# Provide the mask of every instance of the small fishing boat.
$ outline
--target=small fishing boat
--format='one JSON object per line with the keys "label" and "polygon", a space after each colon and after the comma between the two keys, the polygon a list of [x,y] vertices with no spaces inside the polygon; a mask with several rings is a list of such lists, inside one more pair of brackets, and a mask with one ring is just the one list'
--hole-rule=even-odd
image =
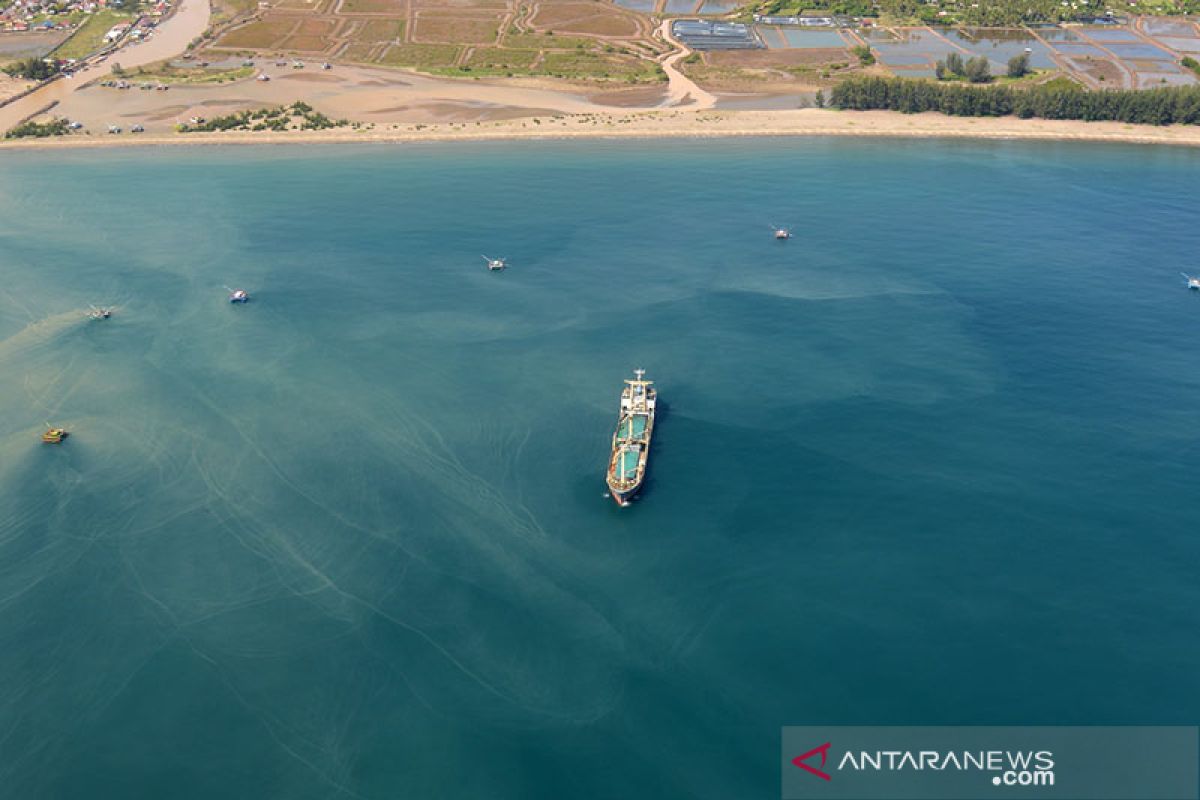
{"label": "small fishing boat", "polygon": [[1185,279],[1187,288],[1193,290],[1200,290],[1200,278],[1187,275],[1188,274],[1182,273],[1181,274]]}
{"label": "small fishing boat", "polygon": [[774,238],[778,240],[786,240],[790,239],[792,235],[789,229],[785,228],[775,228],[774,233]]}
{"label": "small fishing boat", "polygon": [[487,266],[490,271],[501,271],[505,269],[507,265],[507,258],[499,258],[493,259],[483,254],[483,259],[487,262]]}
{"label": "small fishing boat", "polygon": [[249,299],[248,293],[242,289],[233,289],[227,286],[225,287],[229,294],[229,303],[246,303]]}
{"label": "small fishing boat", "polygon": [[41,435],[43,443],[52,443],[54,444],[61,443],[69,434],[64,428],[48,427],[47,431]]}
{"label": "small fishing boat", "polygon": [[103,307],[96,307],[93,305],[88,315],[92,319],[98,320],[109,319],[112,314],[112,309]]}

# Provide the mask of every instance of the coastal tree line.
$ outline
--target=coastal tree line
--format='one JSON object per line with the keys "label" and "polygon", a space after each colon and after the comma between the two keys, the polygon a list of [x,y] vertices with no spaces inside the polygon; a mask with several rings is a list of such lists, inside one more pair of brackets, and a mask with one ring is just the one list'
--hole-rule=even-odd
{"label": "coastal tree line", "polygon": [[1200,86],[1179,86],[1140,90],[1089,91],[1080,86],[1061,81],[1027,87],[993,86],[942,83],[904,78],[868,76],[854,76],[833,87],[827,105],[845,110],[892,110],[907,113],[934,111],[956,116],[1014,116],[1032,118],[1096,121],[1110,120],[1138,124],[1200,124]]}

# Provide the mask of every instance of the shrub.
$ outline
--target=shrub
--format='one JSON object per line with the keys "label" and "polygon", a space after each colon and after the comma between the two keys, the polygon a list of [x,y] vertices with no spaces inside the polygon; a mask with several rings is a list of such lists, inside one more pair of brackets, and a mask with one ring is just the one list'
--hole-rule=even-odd
{"label": "shrub", "polygon": [[1011,58],[1008,62],[1008,66],[1007,73],[1010,78],[1019,78],[1024,76],[1030,72],[1030,60],[1028,54],[1022,53]]}
{"label": "shrub", "polygon": [[5,134],[5,138],[11,139],[32,137],[39,138],[66,135],[70,133],[69,122],[65,119],[59,118],[46,123],[40,123],[29,121],[15,127]]}
{"label": "shrub", "polygon": [[861,66],[869,66],[875,63],[876,60],[869,45],[860,45],[852,48],[852,52],[859,60]]}

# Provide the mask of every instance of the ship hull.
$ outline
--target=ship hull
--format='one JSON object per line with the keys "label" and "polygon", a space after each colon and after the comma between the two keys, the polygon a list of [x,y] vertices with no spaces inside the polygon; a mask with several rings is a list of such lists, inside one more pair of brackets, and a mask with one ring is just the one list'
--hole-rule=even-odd
{"label": "ship hull", "polygon": [[625,507],[630,505],[634,497],[641,487],[640,483],[632,488],[620,489],[616,489],[610,483],[609,488],[610,495],[616,504],[621,507]]}
{"label": "ship hull", "polygon": [[631,504],[632,496],[631,492],[622,494],[618,492],[613,492],[612,496],[614,500],[619,507],[626,507]]}

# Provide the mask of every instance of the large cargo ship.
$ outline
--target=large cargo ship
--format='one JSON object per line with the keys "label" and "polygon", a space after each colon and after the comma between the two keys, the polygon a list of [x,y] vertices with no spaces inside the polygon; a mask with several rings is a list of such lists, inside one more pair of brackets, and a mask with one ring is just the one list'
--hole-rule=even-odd
{"label": "large cargo ship", "polygon": [[627,506],[642,484],[645,476],[655,417],[656,393],[651,381],[644,380],[645,369],[637,369],[633,380],[625,379],[626,388],[622,391],[619,420],[613,437],[612,448],[608,469],[607,482],[612,497],[620,506]]}

